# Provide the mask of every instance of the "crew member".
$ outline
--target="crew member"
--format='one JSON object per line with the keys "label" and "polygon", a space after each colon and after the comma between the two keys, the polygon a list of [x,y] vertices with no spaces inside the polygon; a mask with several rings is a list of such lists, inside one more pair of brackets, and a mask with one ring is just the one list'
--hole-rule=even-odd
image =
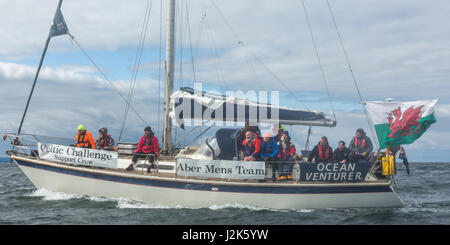
{"label": "crew member", "polygon": [[292,176],[292,168],[294,161],[294,157],[296,154],[296,150],[295,146],[291,140],[288,131],[284,130],[281,134],[280,140],[278,142],[279,149],[278,154],[278,164],[279,180],[286,180],[284,179],[290,180],[292,179],[291,174]]}
{"label": "crew member", "polygon": [[147,159],[148,157],[149,165],[147,169],[147,173],[150,173],[150,169],[153,168],[153,163],[155,159],[156,158],[152,155],[147,155],[149,154],[153,154],[158,158],[160,157],[159,150],[159,146],[157,137],[154,134],[151,128],[151,127],[146,126],[144,130],[144,136],[142,137],[141,138],[136,151],[134,155],[133,156],[131,164],[125,169],[128,171],[134,170],[134,166],[136,163],[139,158]]}
{"label": "crew member", "polygon": [[349,158],[352,161],[356,161],[361,159],[373,162],[374,161],[374,157],[372,153],[373,147],[373,145],[371,140],[368,136],[367,137],[365,132],[362,128],[358,128],[356,131],[356,135],[350,142],[350,143],[349,147],[352,152],[350,153]]}
{"label": "crew member", "polygon": [[112,135],[107,134],[108,130],[104,127],[99,129],[99,136],[96,142],[96,148],[100,150],[104,150],[113,151],[114,149],[114,139],[110,136]]}
{"label": "crew member", "polygon": [[308,157],[308,162],[311,163],[314,159],[316,163],[327,162],[331,162],[333,159],[333,153],[332,149],[329,145],[327,137],[323,136],[320,140],[318,144],[315,146],[311,152]]}
{"label": "crew member", "polygon": [[277,134],[274,138],[275,141],[278,142],[279,142],[280,139],[283,134],[286,130],[285,126],[281,124],[280,124],[278,129]]}
{"label": "crew member", "polygon": [[347,147],[345,146],[345,142],[341,140],[339,143],[338,148],[334,151],[333,156],[334,162],[345,163],[349,162],[349,155],[351,152],[351,150]]}
{"label": "crew member", "polygon": [[85,129],[84,125],[79,125],[78,129],[77,127],[78,132],[76,136],[76,147],[87,148],[96,149],[96,144],[92,134]]}
{"label": "crew member", "polygon": [[277,165],[277,161],[278,147],[277,143],[275,142],[271,133],[267,132],[264,136],[264,140],[261,145],[261,160],[265,161],[265,163],[270,163],[272,166],[272,180],[275,181],[275,173]]}
{"label": "crew member", "polygon": [[254,161],[259,159],[260,154],[261,142],[251,131],[247,131],[245,135],[246,138],[243,140],[242,144],[242,148],[243,160],[246,161]]}
{"label": "crew member", "polygon": [[245,123],[245,127],[240,130],[236,137],[238,144],[238,149],[242,149],[242,145],[241,145],[243,141],[246,137],[245,134],[249,131],[253,133],[254,137],[260,139],[260,141],[262,141],[261,137],[261,133],[259,127],[256,125],[250,126],[249,120],[246,120]]}

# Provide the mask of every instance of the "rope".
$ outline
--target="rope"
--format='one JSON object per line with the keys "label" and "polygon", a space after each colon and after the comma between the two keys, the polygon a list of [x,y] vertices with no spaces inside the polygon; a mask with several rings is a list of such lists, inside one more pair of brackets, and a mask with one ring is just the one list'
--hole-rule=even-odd
{"label": "rope", "polygon": [[[128,102],[120,92],[114,85],[110,80],[103,70],[100,67],[89,55],[78,42],[75,38],[75,37],[69,34],[68,34],[72,39],[77,46],[86,56],[89,60],[96,68],[101,74],[104,78],[110,85],[117,94],[123,99],[126,104],[130,104]],[[136,114],[139,118],[144,124],[149,125],[131,105],[130,106],[130,107]]]}
{"label": "rope", "polygon": [[338,26],[330,4],[328,0],[326,0],[330,15],[338,37],[341,47],[346,58],[347,64],[357,91],[360,101],[363,107],[372,137],[379,146],[378,138],[375,135],[372,124],[371,124],[369,116],[367,111],[364,105],[364,102],[357,82],[352,68],[349,56],[345,48],[342,37],[339,30]]}
{"label": "rope", "polygon": [[[298,102],[307,109],[310,110],[292,91],[291,89],[287,87],[285,83],[269,69],[265,63],[259,58],[255,55],[251,51],[250,49],[246,47],[242,41],[238,41],[238,44],[247,50],[252,57],[259,63],[264,67],[264,69],[272,75],[291,95]],[[210,0],[213,5],[225,23],[237,40],[240,40],[238,35],[237,34],[231,26],[218,7],[215,3],[214,0]]]}
{"label": "rope", "polygon": [[354,73],[352,67],[350,63],[350,60],[344,45],[343,42],[343,40],[340,33],[338,28],[336,22],[334,15],[332,11],[331,6],[328,0],[327,1],[327,3],[330,14],[336,31],[341,46],[344,54],[346,58],[347,64],[351,74],[353,80],[356,87],[359,98],[361,102],[363,101],[358,84],[357,84]]}
{"label": "rope", "polygon": [[214,54],[216,57],[215,61],[216,65],[216,71],[222,83],[223,89],[225,90],[227,89],[222,67],[219,57],[217,49],[215,42],[215,40],[212,34],[209,22],[206,14],[206,10],[204,8],[204,13],[203,17],[205,20],[207,28],[207,32],[208,40],[209,40],[214,52]]}
{"label": "rope", "polygon": [[142,56],[143,51],[143,47],[145,42],[150,16],[153,1],[147,1],[147,4],[145,13],[144,20],[140,36],[138,47],[136,54],[135,62],[133,67],[133,71],[131,79],[130,88],[129,88],[127,100],[128,102],[124,112],[121,128],[119,136],[119,142],[120,142],[126,123],[126,121],[130,105],[131,105],[132,97],[134,92],[134,88],[136,83],[137,75],[140,67],[140,63]]}
{"label": "rope", "polygon": [[307,21],[308,27],[311,37],[314,47],[315,52],[319,65],[322,76],[323,81],[326,89],[329,101],[330,106],[332,110],[335,121],[336,121],[336,117],[329,90],[326,79],[324,71],[319,54],[317,47],[317,45],[313,34],[311,25],[310,21],[305,4],[304,5],[304,0],[301,1],[301,2],[303,6],[305,16]]}
{"label": "rope", "polygon": [[[257,83],[259,80],[257,75],[254,69],[248,59],[247,56],[243,56],[243,57],[252,77],[254,83]],[[228,28],[230,29],[232,33],[238,41],[239,48],[241,48],[245,51],[247,51],[245,47],[242,45],[240,44],[243,42],[239,41],[239,38],[235,32],[228,23],[227,21],[220,11],[217,6],[215,6],[214,6],[219,13],[222,17],[223,18],[225,23],[228,24]],[[214,4],[215,5],[214,2],[210,1]]]}
{"label": "rope", "polygon": [[160,114],[161,104],[161,74],[162,46],[162,17],[163,9],[162,4],[163,6],[163,0],[160,0],[160,23],[159,30],[160,34],[159,43],[159,61],[158,80],[158,135],[161,135],[160,132],[161,131],[160,126],[160,121],[161,121],[160,117],[161,113]]}
{"label": "rope", "polygon": [[183,71],[183,48],[184,38],[185,36],[183,32],[183,11],[183,5],[181,4],[178,5],[179,11],[178,20],[179,24],[177,25],[175,25],[179,27],[179,46],[177,47],[181,47],[179,49],[180,54],[178,55],[180,56],[179,61],[179,88],[183,87],[184,82]]}
{"label": "rope", "polygon": [[187,2],[185,2],[186,10],[186,15],[188,31],[189,41],[191,56],[192,62],[192,66],[193,78],[195,84],[197,80],[196,79],[195,69],[194,58],[192,44],[191,31],[189,17],[189,11]]}

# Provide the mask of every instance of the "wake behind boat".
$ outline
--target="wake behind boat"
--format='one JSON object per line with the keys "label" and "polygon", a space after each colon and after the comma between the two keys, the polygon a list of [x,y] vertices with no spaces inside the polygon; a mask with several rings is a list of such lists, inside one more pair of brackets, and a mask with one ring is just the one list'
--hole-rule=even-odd
{"label": "wake behind boat", "polygon": [[[52,191],[111,198],[124,198],[150,204],[172,207],[202,208],[214,205],[238,204],[277,209],[372,207],[400,207],[404,205],[394,190],[395,161],[396,147],[414,142],[435,121],[433,111],[436,100],[405,103],[379,102],[366,102],[366,108],[375,125],[375,129],[381,148],[376,152],[364,153],[364,157],[355,157],[352,161],[336,162],[317,159],[315,163],[310,163],[313,156],[306,151],[301,155],[296,155],[289,161],[256,155],[254,160],[246,160],[241,156],[242,134],[247,134],[247,126],[253,127],[263,124],[273,124],[272,132],[265,136],[267,143],[276,137],[281,137],[280,128],[284,125],[326,127],[334,127],[337,122],[322,112],[280,106],[276,103],[260,102],[207,93],[199,89],[182,88],[173,94],[174,64],[174,48],[175,0],[169,0],[166,66],[166,77],[164,99],[164,125],[162,149],[155,152],[145,153],[143,159],[137,160],[133,158],[138,147],[136,143],[119,142],[113,150],[99,150],[86,146],[56,143],[33,134],[21,134],[21,129],[49,41],[53,37],[66,34],[70,35],[60,9],[62,0],[60,0],[54,20],[18,132],[14,134],[5,134],[4,139],[9,138],[13,146],[12,150],[7,152],[11,159],[25,174],[38,189],[44,188]],[[172,138],[172,122],[182,129],[194,120],[212,123],[223,122],[248,123],[244,129],[222,128],[200,145],[176,148]],[[282,179],[284,173],[276,170],[273,164],[288,164],[292,164],[289,177]],[[320,150],[321,155],[327,155],[326,150]],[[364,147],[365,141],[356,144]],[[127,99],[127,109],[131,107]],[[154,145],[145,142],[145,146]],[[386,148],[385,152],[379,151]]]}

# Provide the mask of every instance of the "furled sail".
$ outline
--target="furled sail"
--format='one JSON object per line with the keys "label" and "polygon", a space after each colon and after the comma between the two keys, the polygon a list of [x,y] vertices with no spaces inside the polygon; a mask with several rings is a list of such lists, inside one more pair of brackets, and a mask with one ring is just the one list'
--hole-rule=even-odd
{"label": "furled sail", "polygon": [[228,96],[209,94],[203,92],[195,91],[189,88],[182,88],[181,90],[174,93],[171,97],[172,111],[170,115],[173,120],[175,120],[178,125],[183,128],[194,120],[199,120],[203,122],[244,122],[248,121],[250,124],[263,123],[294,125],[305,125],[331,127],[336,126],[336,121],[332,120],[324,112],[313,111],[279,106],[263,103],[259,103],[237,98],[232,96]]}

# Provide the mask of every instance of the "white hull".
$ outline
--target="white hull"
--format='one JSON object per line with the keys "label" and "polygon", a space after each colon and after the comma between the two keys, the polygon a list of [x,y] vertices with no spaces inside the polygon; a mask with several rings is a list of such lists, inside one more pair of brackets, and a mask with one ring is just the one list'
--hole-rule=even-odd
{"label": "white hull", "polygon": [[[403,203],[389,185],[389,183],[343,184],[273,184],[251,183],[237,183],[167,178],[152,176],[140,176],[133,174],[122,173],[105,170],[98,170],[64,166],[39,160],[34,160],[12,156],[18,166],[38,189],[44,188],[51,191],[69,193],[91,196],[113,198],[123,198],[148,204],[172,207],[201,208],[210,207],[214,205],[239,204],[265,208],[282,209],[308,209],[366,207],[402,207]],[[316,193],[312,194],[304,193],[251,193],[252,188],[257,189],[263,187],[280,189],[280,186],[292,188],[294,186],[299,189],[304,188],[312,190],[325,187],[329,192],[341,188],[384,188],[384,191],[376,191],[349,193]],[[82,174],[104,176],[114,176],[110,178],[131,178],[137,181],[143,181],[154,180],[163,183],[171,183],[182,184],[188,188],[147,185],[138,183],[126,183],[112,179],[108,180],[71,174],[70,171],[75,171]],[[229,188],[245,189],[245,192],[233,191],[221,191],[222,187]],[[188,187],[196,185],[210,189],[195,190]]]}

